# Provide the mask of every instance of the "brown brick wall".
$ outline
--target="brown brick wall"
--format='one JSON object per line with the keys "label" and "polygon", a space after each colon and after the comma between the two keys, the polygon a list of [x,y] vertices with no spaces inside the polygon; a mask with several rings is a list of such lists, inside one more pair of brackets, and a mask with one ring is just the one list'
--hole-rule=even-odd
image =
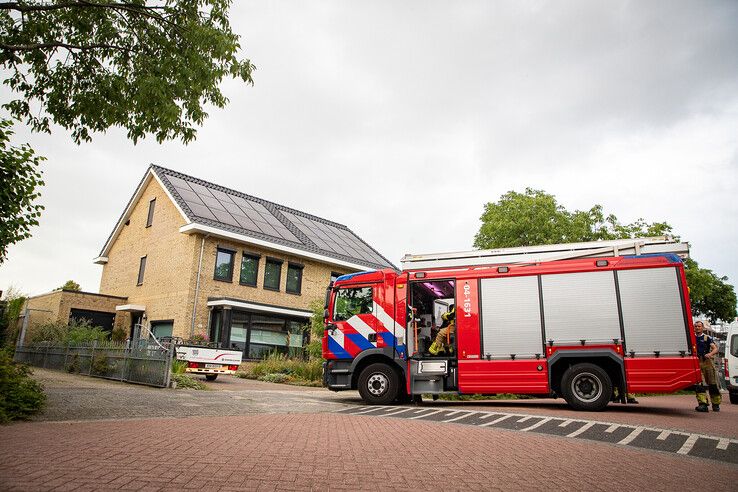
{"label": "brown brick wall", "polygon": [[[128,297],[127,303],[145,305],[149,321],[174,319],[176,334],[181,334],[181,328],[189,323],[192,312],[187,310],[194,277],[193,262],[196,258],[195,249],[199,254],[199,243],[197,238],[179,232],[179,228],[185,224],[185,220],[155,179],[151,179],[131,213],[128,226],[124,226],[108,253],[108,261],[103,267],[99,292]],[[137,285],[137,281],[140,259],[144,254],[147,258],[143,285]],[[152,198],[157,198],[152,226],[146,227],[149,203]]]}

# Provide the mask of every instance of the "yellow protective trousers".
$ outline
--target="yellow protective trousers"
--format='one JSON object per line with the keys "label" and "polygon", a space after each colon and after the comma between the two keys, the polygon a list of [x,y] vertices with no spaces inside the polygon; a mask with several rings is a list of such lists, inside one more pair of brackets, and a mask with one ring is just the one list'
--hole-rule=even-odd
{"label": "yellow protective trousers", "polygon": [[696,397],[699,404],[708,405],[707,391],[705,390],[709,389],[710,396],[710,400],[713,405],[720,405],[722,398],[717,383],[717,377],[715,367],[712,360],[705,358],[700,360],[700,367],[704,384],[698,384],[696,387]]}

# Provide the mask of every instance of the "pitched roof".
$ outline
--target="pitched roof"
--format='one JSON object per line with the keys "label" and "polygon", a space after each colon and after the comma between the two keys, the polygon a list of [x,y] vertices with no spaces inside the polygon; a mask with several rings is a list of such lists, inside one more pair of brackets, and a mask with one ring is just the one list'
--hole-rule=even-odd
{"label": "pitched roof", "polygon": [[[143,186],[149,172],[154,174],[166,189],[190,225],[195,224],[226,232],[232,237],[257,240],[290,249],[337,260],[341,263],[355,264],[373,269],[396,268],[393,264],[344,225],[228,188],[159,166],[151,165],[139,188]],[[105,256],[106,251],[116,231],[113,231],[100,256]],[[126,211],[120,221],[125,218]]]}

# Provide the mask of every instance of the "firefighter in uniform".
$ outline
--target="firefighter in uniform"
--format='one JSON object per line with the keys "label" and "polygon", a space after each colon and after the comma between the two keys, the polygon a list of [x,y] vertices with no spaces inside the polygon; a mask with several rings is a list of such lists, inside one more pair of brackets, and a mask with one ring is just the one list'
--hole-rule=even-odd
{"label": "firefighter in uniform", "polygon": [[451,353],[453,349],[450,345],[450,334],[455,333],[455,306],[452,305],[450,310],[442,315],[442,323],[441,328],[438,332],[434,341],[431,345],[428,350],[433,355],[437,355],[442,351]]}
{"label": "firefighter in uniform", "polygon": [[720,410],[721,396],[717,383],[717,378],[713,358],[718,351],[717,346],[712,338],[703,333],[704,325],[702,321],[698,321],[694,324],[696,339],[697,354],[699,358],[702,377],[702,383],[695,386],[696,395],[698,402],[698,406],[694,409],[699,412],[708,412],[707,388],[709,388],[710,397],[713,411],[717,412]]}

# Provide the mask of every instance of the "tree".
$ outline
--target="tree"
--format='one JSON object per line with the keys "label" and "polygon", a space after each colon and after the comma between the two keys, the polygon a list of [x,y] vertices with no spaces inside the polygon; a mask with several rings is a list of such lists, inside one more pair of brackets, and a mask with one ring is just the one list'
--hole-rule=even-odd
{"label": "tree", "polygon": [[51,121],[70,131],[75,142],[91,140],[91,133],[117,126],[125,128],[133,142],[153,133],[159,142],[180,137],[186,144],[197,136],[194,125],[200,125],[207,116],[203,106],[224,107],[228,100],[218,87],[223,77],[234,77],[251,84],[254,67],[248,59],[238,60],[239,37],[231,31],[228,16],[231,0],[94,1],[50,0],[0,2],[0,66],[9,73],[4,82],[20,97],[2,105],[17,119],[27,122],[34,131],[49,132]]}
{"label": "tree", "polygon": [[10,140],[13,133],[11,129],[11,121],[0,118],[0,265],[6,259],[8,246],[31,236],[30,231],[32,226],[38,225],[38,219],[44,206],[32,203],[40,196],[37,188],[44,184],[42,180],[39,165],[44,158],[34,154],[33,150],[26,144],[17,147],[10,145]]}
{"label": "tree", "polygon": [[[196,128],[207,118],[206,105],[221,108],[229,102],[218,86],[225,77],[240,79],[251,85],[254,67],[249,60],[237,58],[240,37],[232,32],[228,19],[231,0],[134,0],[124,1],[82,0],[20,0],[0,3],[0,68],[5,76],[2,83],[11,90],[2,92],[2,106],[14,119],[28,124],[33,131],[50,133],[52,122],[67,129],[76,143],[91,140],[91,134],[115,127],[124,128],[134,143],[152,133],[159,142],[169,139],[181,139],[185,144],[196,138]],[[39,196],[40,174],[36,169],[40,160],[27,145],[8,147],[10,123],[1,120],[2,162],[0,234],[0,263],[5,258],[7,246],[30,236],[30,227],[36,225],[42,207],[31,203]]]}
{"label": "tree", "polygon": [[[524,193],[510,191],[500,197],[500,201],[486,203],[481,218],[482,224],[474,240],[475,247],[484,249],[617,239],[668,235],[672,235],[673,229],[667,222],[647,222],[641,218],[631,224],[621,224],[614,214],[605,215],[601,205],[595,205],[586,211],[569,211],[559,204],[554,196],[543,191],[526,188]],[[693,315],[703,314],[714,322],[718,320],[733,320],[736,316],[736,295],[733,286],[727,283],[728,277],[719,277],[710,270],[700,268],[695,260],[687,259],[684,264],[689,288]]]}
{"label": "tree", "polygon": [[80,285],[76,282],[72,280],[68,280],[58,289],[62,290],[81,291],[81,289]]}

